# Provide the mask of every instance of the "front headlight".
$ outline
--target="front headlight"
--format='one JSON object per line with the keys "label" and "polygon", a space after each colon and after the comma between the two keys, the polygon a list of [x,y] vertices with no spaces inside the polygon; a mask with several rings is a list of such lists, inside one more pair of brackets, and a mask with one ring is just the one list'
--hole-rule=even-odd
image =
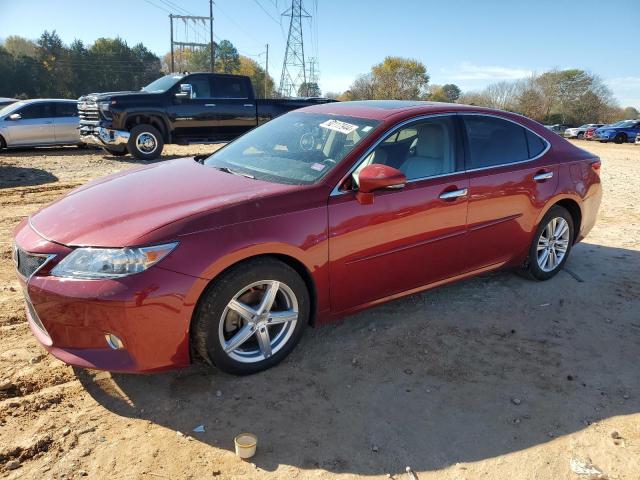
{"label": "front headlight", "polygon": [[112,116],[110,109],[112,102],[108,101],[103,101],[105,102],[98,102],[98,107],[100,111],[106,118],[110,119]]}
{"label": "front headlight", "polygon": [[179,243],[175,242],[169,244],[140,247],[116,249],[110,248],[77,248],[67,256],[51,271],[51,275],[64,278],[93,279],[118,278],[144,271],[167,256]]}

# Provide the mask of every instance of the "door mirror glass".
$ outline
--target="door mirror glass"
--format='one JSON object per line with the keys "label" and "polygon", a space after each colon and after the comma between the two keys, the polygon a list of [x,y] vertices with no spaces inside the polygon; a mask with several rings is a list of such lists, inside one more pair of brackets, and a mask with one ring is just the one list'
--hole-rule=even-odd
{"label": "door mirror glass", "polygon": [[180,84],[180,91],[174,95],[178,98],[184,98],[188,99],[192,98],[192,93],[193,89],[191,84]]}
{"label": "door mirror glass", "polygon": [[17,113],[16,113],[9,115],[8,119],[14,121],[20,120],[22,118],[21,114]]}

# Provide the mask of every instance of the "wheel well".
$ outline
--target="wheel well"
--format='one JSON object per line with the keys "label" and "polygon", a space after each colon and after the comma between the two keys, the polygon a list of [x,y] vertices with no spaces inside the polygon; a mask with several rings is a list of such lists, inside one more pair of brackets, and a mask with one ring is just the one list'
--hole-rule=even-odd
{"label": "wheel well", "polygon": [[0,136],[0,149],[5,148],[7,144],[3,136],[1,134]]}
{"label": "wheel well", "polygon": [[580,231],[582,216],[580,208],[577,202],[573,200],[569,199],[565,199],[555,203],[558,205],[568,210],[572,217],[574,224],[574,237],[573,242],[577,238]]}
{"label": "wheel well", "polygon": [[129,131],[133,128],[138,125],[144,124],[148,124],[153,126],[158,129],[161,133],[165,142],[169,141],[167,129],[162,119],[159,117],[152,115],[139,114],[135,114],[126,119],[125,128]]}

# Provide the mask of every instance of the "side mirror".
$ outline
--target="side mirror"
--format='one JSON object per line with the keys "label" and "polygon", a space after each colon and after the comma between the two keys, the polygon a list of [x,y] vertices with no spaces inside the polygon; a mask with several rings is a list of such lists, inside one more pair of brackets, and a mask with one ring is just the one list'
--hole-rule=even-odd
{"label": "side mirror", "polygon": [[406,176],[400,170],[386,165],[376,164],[371,164],[366,167],[360,172],[358,177],[359,183],[359,188],[356,194],[356,198],[360,204],[369,204],[373,203],[373,192],[377,190],[388,189],[396,189],[403,188],[407,182]]}
{"label": "side mirror", "polygon": [[180,91],[174,95],[178,98],[184,98],[188,99],[192,98],[192,85],[190,84],[180,84]]}
{"label": "side mirror", "polygon": [[13,113],[15,114],[11,114],[8,118],[9,120],[16,121],[22,119],[21,114],[17,113]]}

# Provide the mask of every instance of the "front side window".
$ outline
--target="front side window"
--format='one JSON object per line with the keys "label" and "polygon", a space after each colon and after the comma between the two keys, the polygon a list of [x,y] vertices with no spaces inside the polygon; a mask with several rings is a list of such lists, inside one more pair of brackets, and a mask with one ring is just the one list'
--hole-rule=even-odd
{"label": "front side window", "polygon": [[238,138],[213,154],[204,161],[205,165],[227,172],[278,183],[301,185],[314,183],[333,169],[365,138],[372,133],[380,122],[375,120],[354,117],[298,112],[292,112],[276,118]]}
{"label": "front side window", "polygon": [[38,102],[24,107],[16,112],[20,114],[22,119],[36,119],[53,117],[53,109],[51,103],[42,102]]}
{"label": "front side window", "polygon": [[469,155],[467,169],[475,169],[510,164],[528,160],[541,154],[547,145],[539,136],[514,122],[495,117],[479,115],[464,115],[463,119],[467,135]]}
{"label": "front side window", "polygon": [[358,175],[363,168],[371,164],[382,164],[390,166],[403,172],[409,181],[457,172],[456,157],[455,125],[453,116],[441,116],[414,122],[391,133],[374,149],[354,171],[353,180],[358,185]]}
{"label": "front side window", "polygon": [[213,98],[211,91],[211,83],[209,77],[205,76],[198,76],[194,77],[190,77],[187,82],[192,85],[192,90],[191,99],[208,99]]}

